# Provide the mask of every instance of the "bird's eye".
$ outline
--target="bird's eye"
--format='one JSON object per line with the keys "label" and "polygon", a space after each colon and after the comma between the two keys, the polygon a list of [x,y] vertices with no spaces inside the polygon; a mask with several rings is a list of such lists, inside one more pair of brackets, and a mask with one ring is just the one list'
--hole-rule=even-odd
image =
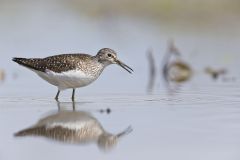
{"label": "bird's eye", "polygon": [[108,57],[112,57],[112,55],[110,54],[108,54]]}

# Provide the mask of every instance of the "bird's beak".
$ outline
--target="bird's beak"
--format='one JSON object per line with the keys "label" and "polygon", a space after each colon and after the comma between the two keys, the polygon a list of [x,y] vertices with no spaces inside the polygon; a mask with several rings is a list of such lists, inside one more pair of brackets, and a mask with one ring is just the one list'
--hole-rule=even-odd
{"label": "bird's beak", "polygon": [[130,73],[134,72],[132,71],[134,70],[119,60],[116,59],[115,62],[124,69]]}
{"label": "bird's beak", "polygon": [[127,135],[133,131],[133,130],[131,126],[130,126],[127,128],[122,132],[116,135],[117,138],[124,137],[122,136]]}

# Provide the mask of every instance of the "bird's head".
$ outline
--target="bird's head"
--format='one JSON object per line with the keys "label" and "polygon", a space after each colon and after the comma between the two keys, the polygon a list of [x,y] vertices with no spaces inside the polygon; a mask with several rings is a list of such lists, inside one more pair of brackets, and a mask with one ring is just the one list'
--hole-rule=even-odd
{"label": "bird's head", "polygon": [[115,135],[108,133],[104,133],[99,136],[98,140],[98,144],[99,148],[106,151],[111,149],[115,147],[113,146],[116,146],[119,139],[125,136],[126,135],[130,134],[133,130],[131,126],[130,126],[123,131]]}
{"label": "bird's head", "polygon": [[115,51],[109,48],[102,48],[104,49],[99,50],[96,56],[98,59],[98,61],[106,66],[112,64],[117,64],[123,68],[130,73],[134,72],[132,71],[134,70],[122,62],[117,58],[117,55]]}

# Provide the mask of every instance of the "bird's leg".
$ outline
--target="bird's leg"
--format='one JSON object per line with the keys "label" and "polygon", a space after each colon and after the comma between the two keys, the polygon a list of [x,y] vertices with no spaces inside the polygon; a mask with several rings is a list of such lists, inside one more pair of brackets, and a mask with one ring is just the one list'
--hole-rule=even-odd
{"label": "bird's leg", "polygon": [[59,93],[60,95],[60,91],[59,89],[56,95],[55,100],[58,101]]}
{"label": "bird's leg", "polygon": [[62,111],[61,110],[61,106],[59,101],[57,99],[57,102],[58,112]]}
{"label": "bird's leg", "polygon": [[72,95],[72,100],[74,103],[75,99],[75,88],[73,88]]}

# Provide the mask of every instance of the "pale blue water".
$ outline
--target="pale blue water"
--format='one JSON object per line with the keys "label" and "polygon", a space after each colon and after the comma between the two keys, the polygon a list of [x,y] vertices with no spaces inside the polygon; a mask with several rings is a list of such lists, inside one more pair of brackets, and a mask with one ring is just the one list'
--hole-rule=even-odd
{"label": "pale blue water", "polygon": [[[0,159],[6,160],[19,159],[108,159],[162,159],[171,160],[175,159],[190,160],[195,159],[214,160],[239,160],[240,134],[240,89],[238,63],[240,47],[239,32],[231,26],[227,29],[226,24],[217,28],[212,28],[203,32],[203,29],[173,29],[165,24],[157,24],[149,20],[144,20],[122,17],[107,19],[92,19],[68,10],[60,3],[28,2],[28,5],[18,4],[16,9],[11,5],[1,5],[0,24],[0,42],[1,68],[5,69],[7,74],[6,80],[0,86],[0,124],[1,128],[0,141]],[[84,52],[94,55],[102,47],[109,47],[116,50],[120,59],[134,69],[134,74],[131,75],[115,64],[106,69],[98,80],[91,85],[77,90],[76,96],[77,102],[77,110],[90,112],[102,125],[108,132],[117,133],[131,124],[133,132],[122,138],[112,150],[106,153],[99,150],[96,144],[84,145],[74,145],[61,143],[38,137],[15,138],[13,134],[18,131],[34,124],[41,118],[57,110],[57,105],[53,98],[58,90],[51,86],[29,71],[11,62],[12,56],[35,57],[43,57],[55,54],[74,52]],[[184,53],[183,57],[194,68],[194,76],[191,81],[183,85],[179,91],[173,95],[168,95],[160,74],[158,75],[156,87],[152,95],[147,95],[146,90],[148,75],[148,66],[145,53],[149,46],[153,48],[159,68],[162,57],[166,50],[166,46],[168,38],[174,38],[178,47]],[[215,82],[204,73],[205,66],[222,67],[228,68],[228,74]],[[66,91],[60,96],[60,100],[64,101],[63,106],[69,109],[71,105],[70,101],[71,91]],[[111,108],[111,114],[99,113],[100,109]]]}

